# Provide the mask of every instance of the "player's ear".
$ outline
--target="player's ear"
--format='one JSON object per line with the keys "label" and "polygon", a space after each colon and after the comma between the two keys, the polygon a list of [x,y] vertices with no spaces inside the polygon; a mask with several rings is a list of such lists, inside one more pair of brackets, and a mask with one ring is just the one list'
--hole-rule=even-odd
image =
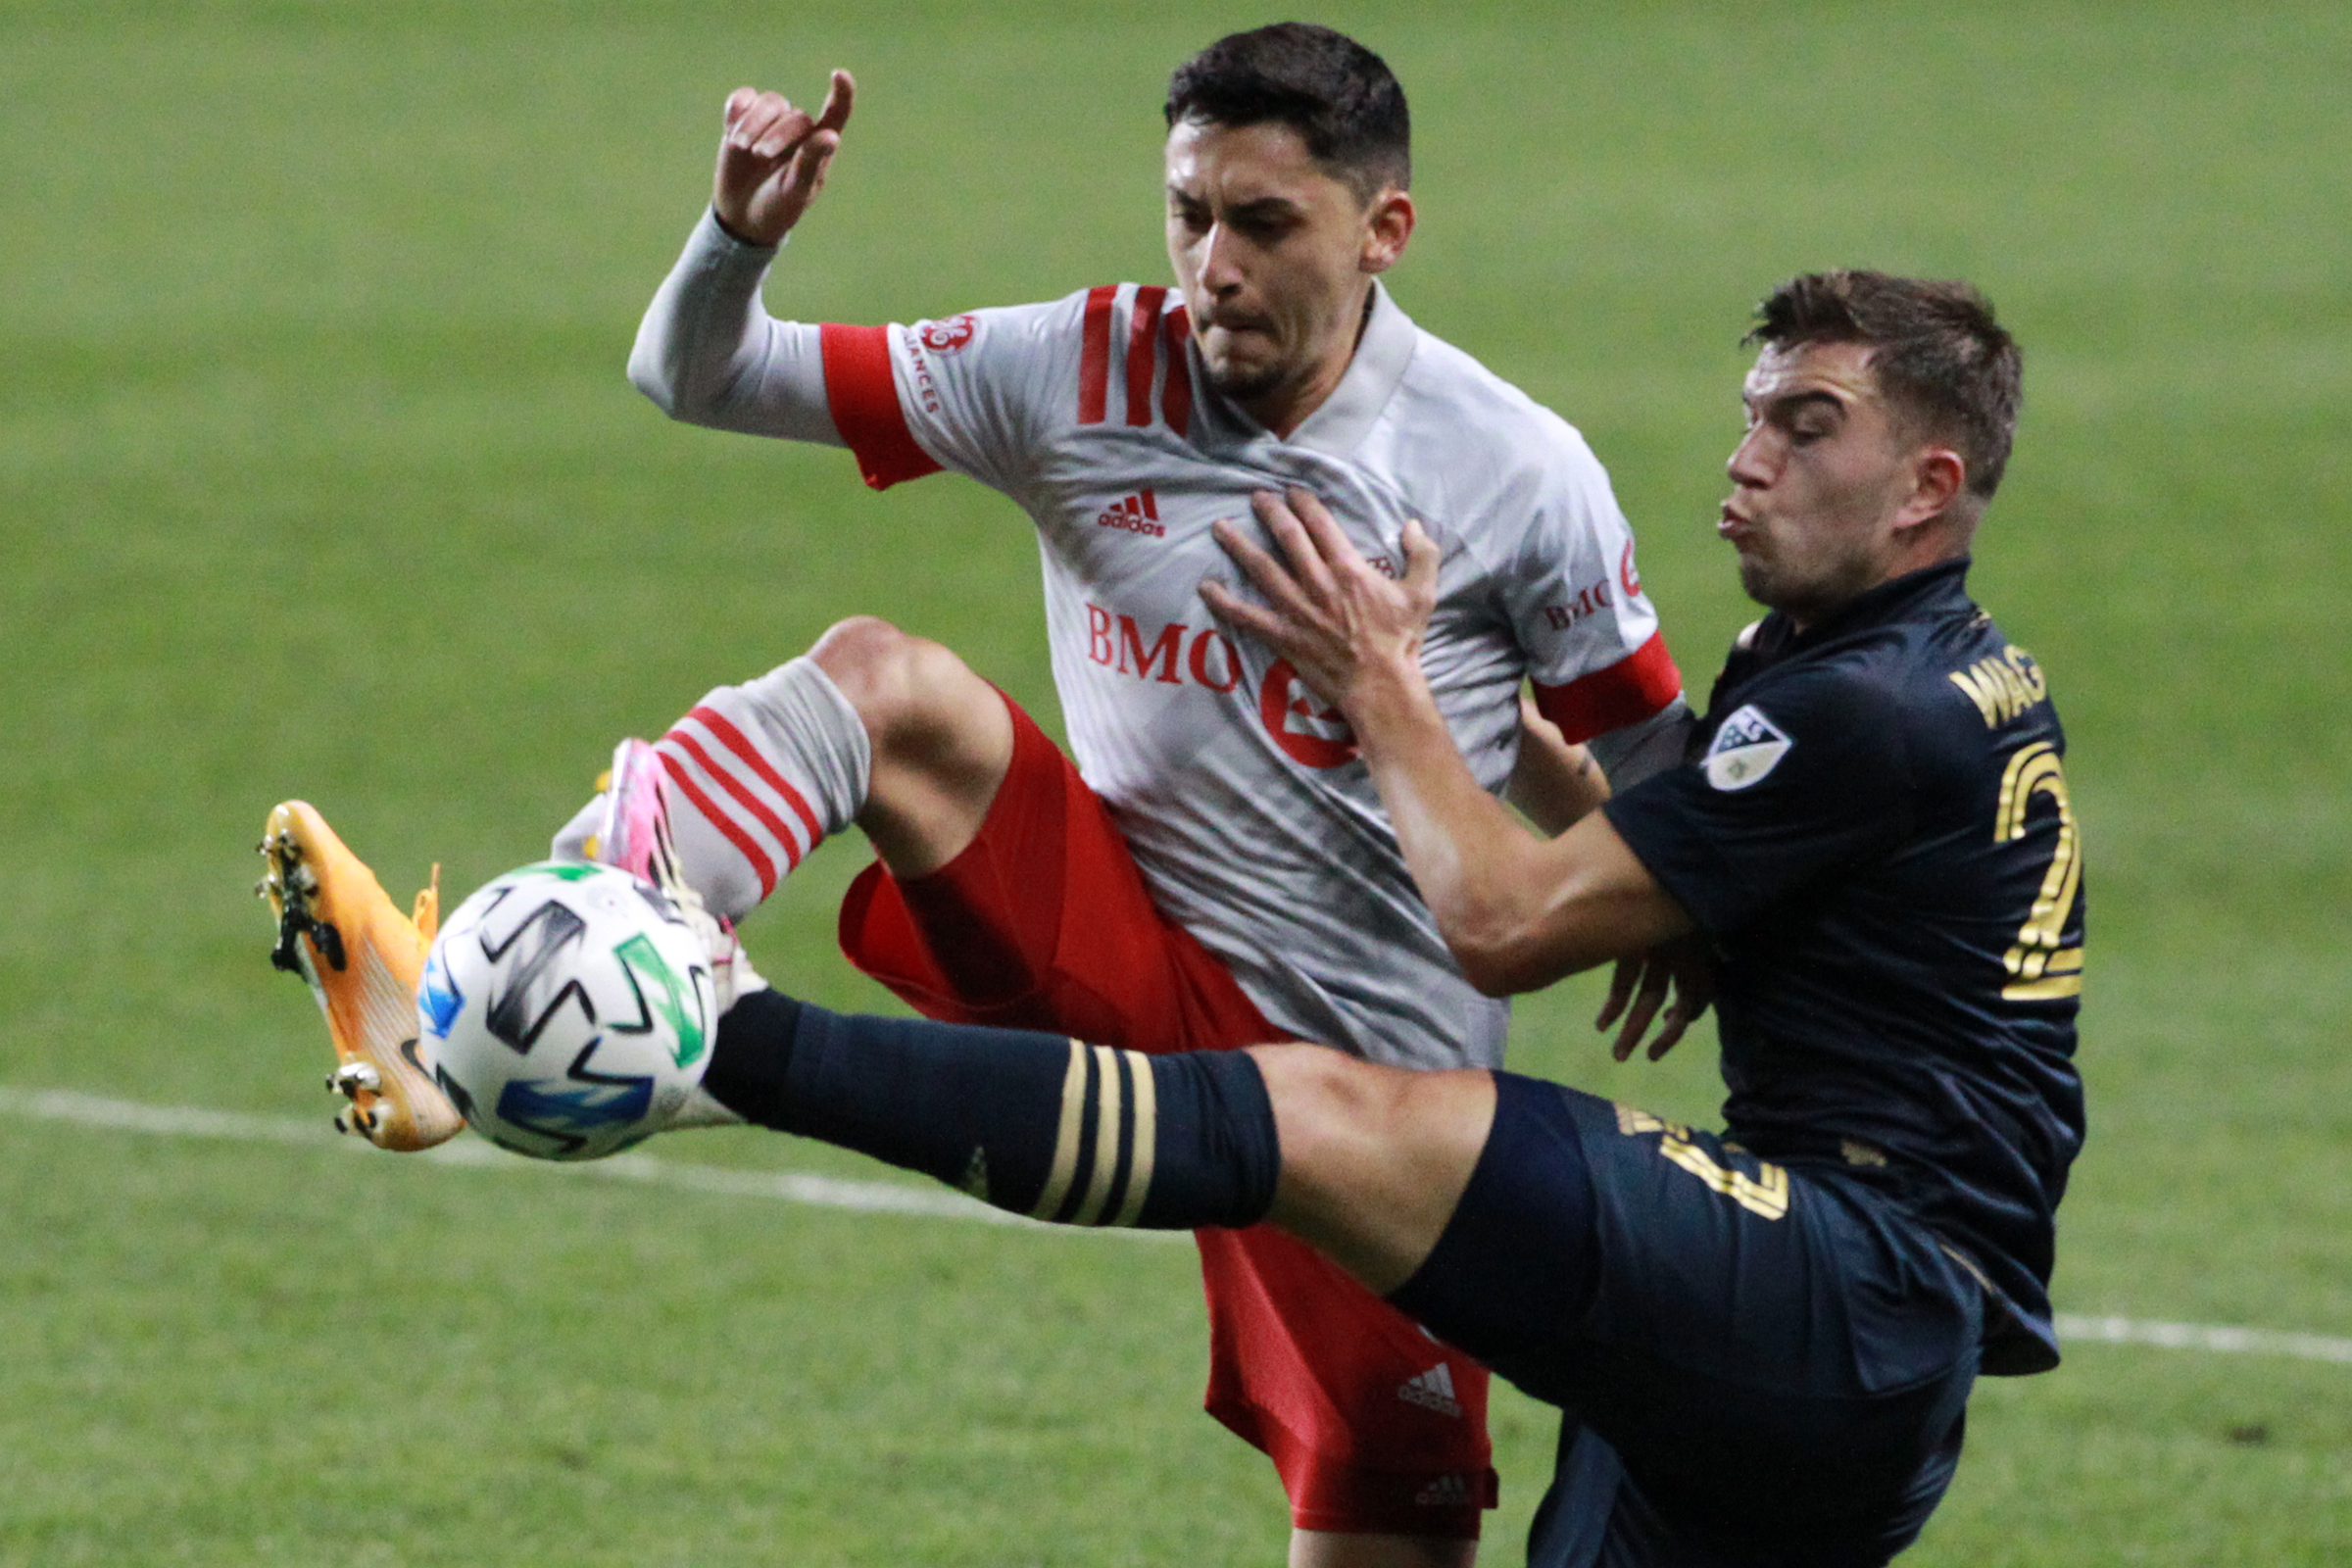
{"label": "player's ear", "polygon": [[1368,211],[1363,246],[1359,258],[1359,271],[1376,274],[1387,270],[1400,258],[1415,224],[1416,214],[1409,192],[1388,185],[1375,196]]}
{"label": "player's ear", "polygon": [[1913,491],[1903,510],[1902,523],[1924,522],[1951,512],[1965,493],[1967,474],[1965,458],[1948,447],[1931,444],[1922,448],[1911,461]]}

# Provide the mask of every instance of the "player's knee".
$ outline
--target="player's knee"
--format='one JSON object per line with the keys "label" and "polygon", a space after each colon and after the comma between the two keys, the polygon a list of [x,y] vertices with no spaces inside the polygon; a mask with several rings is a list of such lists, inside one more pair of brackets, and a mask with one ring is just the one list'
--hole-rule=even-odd
{"label": "player's knee", "polygon": [[1280,1159],[1273,1221],[1326,1253],[1367,1287],[1385,1295],[1408,1279],[1435,1246],[1477,1161],[1493,1115],[1493,1077],[1476,1071],[1430,1073],[1365,1063],[1321,1047],[1252,1047],[1275,1115]]}
{"label": "player's knee", "polygon": [[854,616],[836,623],[819,638],[808,656],[829,676],[859,714],[878,751],[932,744],[970,712],[973,690],[986,687],[958,657],[942,645],[910,634],[876,616]]}
{"label": "player's knee", "polygon": [[1400,1113],[1400,1096],[1409,1090],[1410,1074],[1370,1064],[1326,1047],[1301,1045],[1271,1045],[1251,1048],[1277,1114],[1286,1162],[1320,1164],[1338,1154],[1354,1154],[1379,1143]]}
{"label": "player's knee", "polygon": [[860,712],[887,708],[904,686],[908,647],[915,639],[884,618],[859,614],[835,622],[812,644],[808,657],[827,674]]}

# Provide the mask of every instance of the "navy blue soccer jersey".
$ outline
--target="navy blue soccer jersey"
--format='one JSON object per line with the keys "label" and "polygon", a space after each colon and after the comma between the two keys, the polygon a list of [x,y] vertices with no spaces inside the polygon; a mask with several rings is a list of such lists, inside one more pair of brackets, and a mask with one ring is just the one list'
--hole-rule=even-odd
{"label": "navy blue soccer jersey", "polygon": [[2083,947],[2081,838],[2063,775],[2064,738],[2040,668],[1966,596],[1964,559],[1887,582],[1802,635],[1776,612],[1731,655],[1687,764],[1634,788],[1604,808],[1618,834],[1716,945],[1727,1139],[1784,1165],[1831,1164],[1886,1190],[1973,1265],[2007,1303],[1987,1331],[1985,1372],[2041,1371],[2058,1359],[2047,1296],[2056,1207],[2084,1130],[2081,1084],[2073,1062]]}

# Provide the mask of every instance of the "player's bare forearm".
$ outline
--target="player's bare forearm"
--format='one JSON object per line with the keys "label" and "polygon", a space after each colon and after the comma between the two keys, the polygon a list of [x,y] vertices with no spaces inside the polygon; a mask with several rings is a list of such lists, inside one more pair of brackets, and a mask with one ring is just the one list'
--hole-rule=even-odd
{"label": "player's bare forearm", "polygon": [[1544,843],[1481,787],[1454,743],[1416,664],[1382,663],[1363,670],[1344,705],[1362,758],[1389,811],[1406,862],[1447,944],[1473,983],[1490,994],[1504,994],[1509,978],[1525,970],[1525,935],[1537,926],[1554,892],[1539,866]]}
{"label": "player's bare forearm", "polygon": [[1520,736],[1516,760],[1505,795],[1544,834],[1556,836],[1610,798],[1611,787],[1597,760],[1587,748],[1568,743],[1558,727],[1543,716],[1526,695],[1520,697]]}
{"label": "player's bare forearm", "polygon": [[1495,996],[1535,990],[1566,975],[1648,947],[1688,927],[1685,918],[1601,816],[1586,812],[1559,837],[1545,840],[1531,832],[1478,783],[1458,750],[1418,669],[1383,665],[1360,678],[1346,709],[1361,754],[1389,811],[1406,860],[1448,947],[1474,986]]}
{"label": "player's bare forearm", "polygon": [[1395,826],[1404,858],[1447,946],[1474,985],[1494,996],[1529,990],[1609,958],[1643,951],[1690,928],[1688,919],[1599,814],[1590,813],[1557,839],[1535,836],[1480,785],[1453,741],[1419,666],[1421,640],[1435,597],[1438,549],[1418,523],[1407,523],[1401,543],[1407,567],[1400,581],[1387,578],[1363,560],[1313,497],[1294,491],[1288,497],[1258,496],[1255,511],[1287,559],[1279,561],[1223,523],[1217,536],[1266,600],[1262,609],[1210,582],[1200,590],[1216,612],[1281,653],[1318,692],[1342,708]]}

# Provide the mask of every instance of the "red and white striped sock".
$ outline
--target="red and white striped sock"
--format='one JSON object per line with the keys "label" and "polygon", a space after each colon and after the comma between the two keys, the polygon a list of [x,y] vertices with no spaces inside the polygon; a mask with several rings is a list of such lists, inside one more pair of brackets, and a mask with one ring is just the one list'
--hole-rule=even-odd
{"label": "red and white striped sock", "polygon": [[848,827],[864,804],[870,773],[869,738],[858,712],[824,670],[804,656],[751,682],[712,690],[655,744],[665,775],[668,821],[685,879],[712,913],[737,920],[764,900],[821,840]]}

